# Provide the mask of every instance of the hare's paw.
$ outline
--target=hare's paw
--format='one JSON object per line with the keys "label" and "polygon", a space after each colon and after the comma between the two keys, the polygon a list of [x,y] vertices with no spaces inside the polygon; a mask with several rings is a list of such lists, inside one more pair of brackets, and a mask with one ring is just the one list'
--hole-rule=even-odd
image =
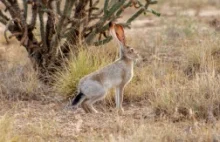
{"label": "hare's paw", "polygon": [[120,115],[123,115],[124,113],[124,109],[122,107],[117,109],[117,113]]}

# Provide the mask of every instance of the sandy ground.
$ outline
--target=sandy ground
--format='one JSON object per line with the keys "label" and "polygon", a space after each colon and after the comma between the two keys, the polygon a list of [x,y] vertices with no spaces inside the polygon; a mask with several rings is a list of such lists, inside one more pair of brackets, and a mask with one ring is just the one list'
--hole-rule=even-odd
{"label": "sandy ground", "polygon": [[[22,135],[26,134],[27,135],[32,133],[40,135],[44,132],[46,128],[48,132],[44,135],[48,136],[43,140],[48,140],[51,138],[56,137],[56,141],[77,141],[80,137],[84,137],[88,140],[88,136],[95,132],[101,135],[99,136],[109,136],[109,134],[116,134],[120,131],[125,131],[122,133],[126,134],[130,132],[126,132],[130,126],[133,131],[134,127],[138,127],[144,120],[149,122],[156,119],[154,119],[155,116],[152,110],[144,104],[138,104],[134,105],[130,104],[125,106],[125,112],[121,115],[117,114],[114,108],[101,108],[101,106],[97,106],[100,113],[96,114],[87,114],[80,108],[74,111],[70,109],[65,109],[66,103],[53,103],[43,104],[39,101],[25,102],[20,101],[16,102],[5,101],[0,104],[5,106],[0,109],[0,114],[2,116],[6,113],[13,116],[14,122],[14,128]],[[129,125],[130,122],[133,125]],[[32,141],[31,139],[28,140]]]}

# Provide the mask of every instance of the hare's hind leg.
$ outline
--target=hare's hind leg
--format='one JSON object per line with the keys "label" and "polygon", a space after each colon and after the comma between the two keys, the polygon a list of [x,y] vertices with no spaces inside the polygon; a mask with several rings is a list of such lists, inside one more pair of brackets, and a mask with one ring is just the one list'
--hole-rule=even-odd
{"label": "hare's hind leg", "polygon": [[104,90],[100,92],[99,95],[96,96],[89,99],[84,102],[84,104],[87,108],[89,111],[89,112],[94,113],[98,113],[98,112],[93,106],[94,103],[98,101],[103,99],[106,93],[106,91]]}
{"label": "hare's hind leg", "polygon": [[87,100],[84,100],[82,103],[82,107],[85,112],[87,113],[91,112],[90,111],[86,103]]}
{"label": "hare's hind leg", "polygon": [[91,80],[89,80],[83,84],[80,89],[83,90],[84,94],[86,95],[86,99],[82,106],[85,111],[88,112],[97,113],[97,112],[93,106],[93,104],[97,101],[101,99],[105,96],[106,91],[105,89],[100,82],[95,81]]}
{"label": "hare's hind leg", "polygon": [[91,103],[91,100],[87,100],[83,102],[82,106],[86,113],[90,113],[88,112],[93,113],[98,113],[98,112],[93,106]]}

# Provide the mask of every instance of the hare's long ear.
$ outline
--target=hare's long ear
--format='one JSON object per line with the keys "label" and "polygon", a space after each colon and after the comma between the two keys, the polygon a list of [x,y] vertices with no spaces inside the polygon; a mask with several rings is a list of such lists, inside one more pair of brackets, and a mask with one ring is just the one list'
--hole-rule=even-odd
{"label": "hare's long ear", "polygon": [[121,25],[110,22],[109,25],[110,29],[110,33],[113,37],[115,41],[116,40],[118,44],[122,47],[125,46],[125,39],[124,30],[122,26]]}

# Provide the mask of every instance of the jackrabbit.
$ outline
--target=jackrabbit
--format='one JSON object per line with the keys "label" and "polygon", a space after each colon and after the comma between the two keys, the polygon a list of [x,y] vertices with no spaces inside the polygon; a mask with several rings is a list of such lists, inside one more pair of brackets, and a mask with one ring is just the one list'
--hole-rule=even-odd
{"label": "jackrabbit", "polygon": [[79,92],[76,97],[72,100],[72,104],[75,108],[76,107],[82,103],[82,107],[86,112],[90,112],[97,113],[96,109],[94,109],[93,104],[97,101],[103,99],[105,96],[107,91],[112,88],[115,88],[116,94],[115,98],[116,102],[116,108],[121,112],[123,112],[122,104],[123,98],[123,93],[125,86],[129,83],[133,76],[133,63],[139,56],[135,51],[133,48],[131,48],[125,44],[124,31],[122,27],[122,26],[112,23],[109,24],[110,28],[110,32],[113,37],[120,47],[120,58],[118,59],[114,62],[108,65],[103,68],[92,73],[82,78],[79,83],[78,88],[78,92]]}

